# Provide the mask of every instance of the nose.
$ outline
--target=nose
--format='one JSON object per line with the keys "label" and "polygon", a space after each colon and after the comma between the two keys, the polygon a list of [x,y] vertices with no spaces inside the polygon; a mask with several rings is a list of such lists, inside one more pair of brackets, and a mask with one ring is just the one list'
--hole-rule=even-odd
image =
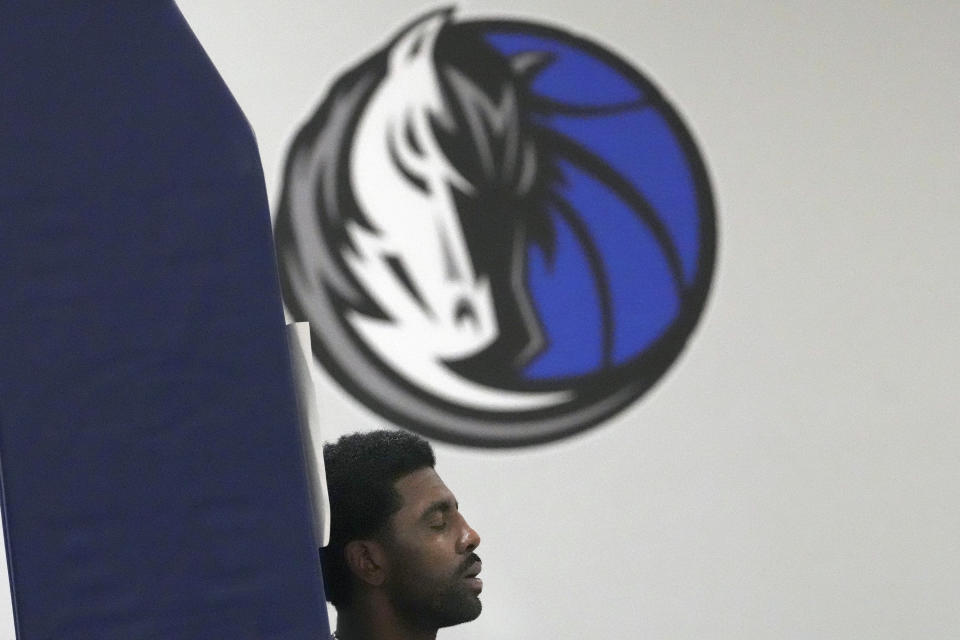
{"label": "nose", "polygon": [[458,553],[465,554],[474,551],[480,543],[481,540],[479,535],[464,519],[462,532],[458,540]]}

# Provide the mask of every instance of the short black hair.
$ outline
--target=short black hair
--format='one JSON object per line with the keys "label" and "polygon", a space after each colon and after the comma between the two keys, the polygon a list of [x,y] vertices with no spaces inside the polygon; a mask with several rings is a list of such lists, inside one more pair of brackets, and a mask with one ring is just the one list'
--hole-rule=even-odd
{"label": "short black hair", "polygon": [[401,477],[418,470],[435,467],[435,458],[431,445],[424,439],[410,432],[397,430],[379,430],[342,436],[337,442],[324,445],[323,451],[330,505],[331,529],[329,545],[321,552],[326,598],[337,607],[349,605],[352,597],[352,580],[344,555],[345,545],[354,540],[382,537],[386,532],[390,516],[402,507],[400,496],[392,485]]}

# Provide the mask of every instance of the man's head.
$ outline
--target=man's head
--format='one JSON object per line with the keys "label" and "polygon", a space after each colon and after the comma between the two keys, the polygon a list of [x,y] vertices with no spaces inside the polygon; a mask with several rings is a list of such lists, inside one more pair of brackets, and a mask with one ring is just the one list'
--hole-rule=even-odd
{"label": "man's head", "polygon": [[323,447],[331,509],[331,539],[324,553],[324,572],[328,599],[341,611],[354,607],[361,598],[378,597],[389,603],[395,614],[411,626],[434,629],[471,620],[479,616],[481,581],[475,577],[481,566],[474,550],[481,539],[459,513],[457,501],[434,470],[435,458],[428,442],[410,433],[395,430],[352,434]]}

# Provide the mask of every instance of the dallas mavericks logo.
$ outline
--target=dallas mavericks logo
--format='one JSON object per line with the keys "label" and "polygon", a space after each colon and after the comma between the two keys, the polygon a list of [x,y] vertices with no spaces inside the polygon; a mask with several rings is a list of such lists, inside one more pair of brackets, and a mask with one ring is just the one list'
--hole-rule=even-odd
{"label": "dallas mavericks logo", "polygon": [[596,424],[635,400],[663,374],[681,351],[702,310],[712,273],[715,246],[714,211],[704,168],[688,132],[657,90],[628,64],[597,45],[558,30],[521,22],[455,21],[448,10],[421,17],[381,49],[340,77],[291,145],[275,230],[285,298],[293,317],[311,322],[316,356],[337,381],[364,404],[397,423],[447,441],[482,446],[514,446],[556,439]]}

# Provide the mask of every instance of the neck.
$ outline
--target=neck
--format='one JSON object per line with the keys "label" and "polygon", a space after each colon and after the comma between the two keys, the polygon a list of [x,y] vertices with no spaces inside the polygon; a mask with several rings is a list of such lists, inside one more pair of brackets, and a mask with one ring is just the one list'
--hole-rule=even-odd
{"label": "neck", "polygon": [[407,621],[397,616],[392,606],[385,600],[381,598],[359,599],[349,608],[338,609],[336,633],[338,640],[436,640],[437,629],[421,629],[410,626]]}

